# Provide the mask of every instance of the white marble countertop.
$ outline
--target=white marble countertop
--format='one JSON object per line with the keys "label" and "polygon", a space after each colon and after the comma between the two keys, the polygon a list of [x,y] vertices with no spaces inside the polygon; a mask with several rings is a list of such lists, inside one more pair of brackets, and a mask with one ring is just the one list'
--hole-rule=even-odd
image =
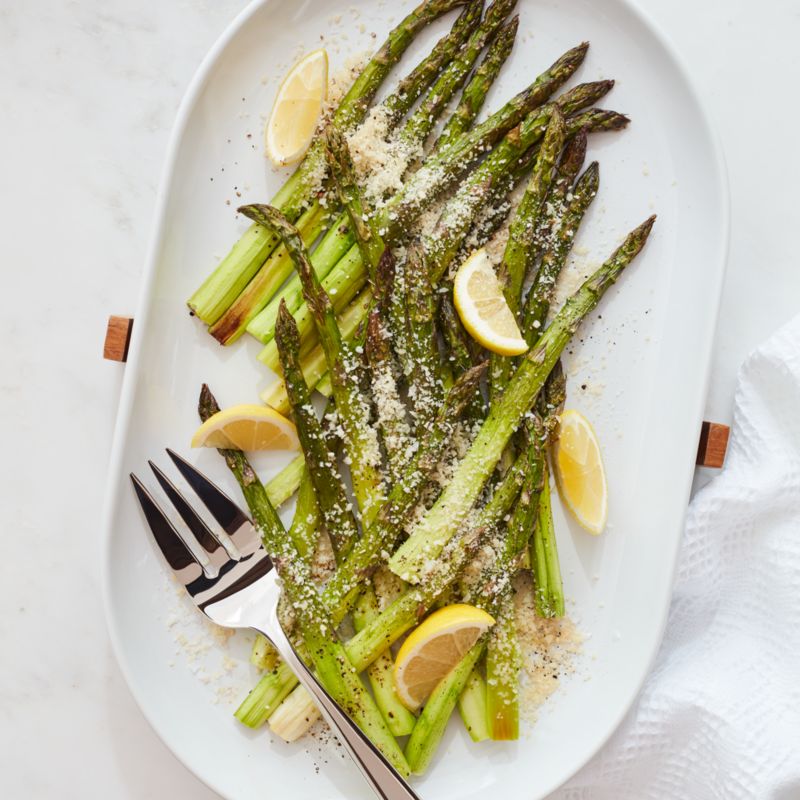
{"label": "white marble countertop", "polygon": [[[100,597],[97,551],[104,481],[123,367],[100,360],[106,315],[133,312],[168,135],[181,95],[204,53],[245,0],[173,0],[169,2],[74,0],[66,3],[0,3],[0,132],[2,171],[0,194],[6,288],[0,295],[3,365],[0,413],[4,421],[6,454],[0,467],[4,523],[0,631],[0,782],[4,798],[215,798],[161,744],[134,705],[117,668],[107,639]],[[718,329],[706,419],[728,422],[736,368],[748,351],[797,311],[800,281],[796,258],[798,160],[795,140],[798,118],[795,87],[800,80],[796,43],[800,35],[800,8],[794,0],[637,0],[671,37],[689,66],[720,130],[729,167],[733,206],[731,254]]]}

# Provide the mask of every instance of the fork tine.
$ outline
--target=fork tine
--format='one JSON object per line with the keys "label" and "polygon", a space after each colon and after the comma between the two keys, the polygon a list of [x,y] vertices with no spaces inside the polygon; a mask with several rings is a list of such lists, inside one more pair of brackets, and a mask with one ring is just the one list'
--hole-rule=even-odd
{"label": "fork tine", "polygon": [[198,496],[215,519],[226,532],[244,557],[258,550],[261,545],[260,537],[249,518],[234,501],[210,480],[192,465],[168,447],[166,451],[184,478]]}
{"label": "fork tine", "polygon": [[165,493],[198,542],[208,554],[211,565],[217,569],[229,559],[229,555],[219,539],[169,479],[151,459],[148,463]]}
{"label": "fork tine", "polygon": [[156,543],[180,582],[187,586],[204,576],[202,566],[194,554],[186,545],[178,532],[169,519],[140,480],[133,472],[129,474],[138,499]]}

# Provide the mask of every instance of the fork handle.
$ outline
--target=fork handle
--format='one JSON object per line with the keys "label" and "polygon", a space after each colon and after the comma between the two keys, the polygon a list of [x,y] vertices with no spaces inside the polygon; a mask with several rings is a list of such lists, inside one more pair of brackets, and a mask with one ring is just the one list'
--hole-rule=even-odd
{"label": "fork handle", "polygon": [[262,632],[271,641],[298,679],[300,683],[313,697],[322,715],[334,731],[376,795],[384,800],[421,800],[418,796],[357,725],[341,708],[320,683],[314,674],[299,657],[283,630]]}

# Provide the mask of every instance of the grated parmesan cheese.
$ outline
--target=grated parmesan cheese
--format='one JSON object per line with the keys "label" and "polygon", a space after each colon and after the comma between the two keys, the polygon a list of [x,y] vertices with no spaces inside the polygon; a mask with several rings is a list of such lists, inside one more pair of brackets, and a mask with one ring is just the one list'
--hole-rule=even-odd
{"label": "grated parmesan cheese", "polygon": [[557,619],[543,619],[535,615],[533,604],[533,589],[530,573],[526,571],[519,574],[515,581],[515,617],[517,633],[522,655],[521,695],[521,710],[528,722],[534,721],[540,708],[559,687],[563,680],[575,672],[575,662],[581,651],[583,637],[569,617]]}
{"label": "grated parmesan cheese", "polygon": [[357,177],[363,188],[365,197],[374,209],[382,206],[387,195],[394,193],[403,188],[403,178],[410,164],[423,156],[422,145],[412,144],[393,135],[389,129],[390,118],[388,110],[382,103],[371,109],[363,123],[348,136],[348,143]]}

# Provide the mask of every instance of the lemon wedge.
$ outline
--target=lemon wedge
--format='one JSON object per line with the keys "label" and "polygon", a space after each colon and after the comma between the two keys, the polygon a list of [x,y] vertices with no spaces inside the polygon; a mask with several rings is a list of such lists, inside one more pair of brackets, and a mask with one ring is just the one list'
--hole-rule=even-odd
{"label": "lemon wedge", "polygon": [[251,404],[242,404],[217,412],[201,425],[192,437],[191,446],[242,450],[249,452],[263,450],[299,450],[299,441],[294,424],[273,409],[266,406]]}
{"label": "lemon wedge", "polygon": [[325,49],[318,49],[308,54],[292,67],[281,84],[265,129],[265,146],[267,155],[276,167],[295,163],[303,157],[311,142],[327,95],[328,77],[328,57]]}
{"label": "lemon wedge", "polygon": [[528,350],[528,346],[521,334],[513,314],[507,303],[491,262],[484,248],[480,248],[471,254],[459,268],[454,281],[454,303],[464,326],[477,341],[492,352],[507,356],[520,355]]}
{"label": "lemon wedge", "polygon": [[395,689],[403,704],[412,710],[418,708],[427,698],[441,679],[455,667],[466,653],[494,623],[494,619],[484,611],[468,604],[454,604],[438,610],[425,619],[407,638],[397,654],[394,670]]}
{"label": "lemon wedge", "polygon": [[559,493],[564,503],[581,526],[591,534],[598,535],[603,531],[607,520],[608,500],[607,482],[599,445],[594,429],[586,418],[576,410],[567,410],[560,415],[559,436],[553,450],[553,468]]}

